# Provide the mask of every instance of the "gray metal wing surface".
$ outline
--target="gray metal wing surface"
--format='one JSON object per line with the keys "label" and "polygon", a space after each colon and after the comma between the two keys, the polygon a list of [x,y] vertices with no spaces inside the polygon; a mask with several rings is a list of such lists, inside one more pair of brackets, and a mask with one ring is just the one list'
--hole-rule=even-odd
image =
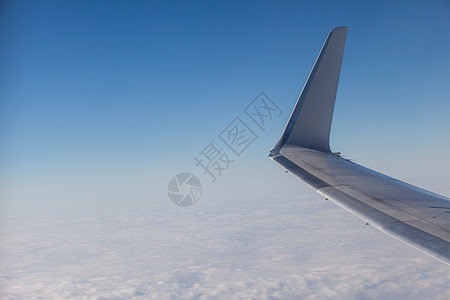
{"label": "gray metal wing surface", "polygon": [[338,27],[331,30],[325,42],[280,139],[270,154],[270,158],[287,170],[305,182],[319,193],[378,229],[450,265],[450,199],[422,189],[364,167],[343,158],[338,154],[330,152],[329,136],[347,31],[347,27]]}

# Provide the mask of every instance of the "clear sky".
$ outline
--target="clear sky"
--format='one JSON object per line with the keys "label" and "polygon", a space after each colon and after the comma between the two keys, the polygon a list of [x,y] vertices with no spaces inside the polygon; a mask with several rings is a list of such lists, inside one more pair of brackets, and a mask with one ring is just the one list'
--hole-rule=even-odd
{"label": "clear sky", "polygon": [[2,122],[1,120],[3,201],[7,203],[43,203],[105,201],[144,201],[169,205],[166,193],[167,183],[172,176],[183,171],[196,173],[205,185],[208,180],[195,165],[193,158],[237,116],[242,116],[244,107],[263,90],[284,112],[270,123],[265,132],[257,132],[259,138],[209,190],[217,189],[217,193],[205,194],[211,199],[221,196],[223,191],[232,190],[238,193],[277,193],[276,188],[269,189],[269,185],[296,186],[302,184],[281,175],[282,170],[267,158],[268,152],[278,139],[327,34],[332,27],[346,25],[349,29],[332,132],[332,148],[365,165],[423,186],[438,180],[447,183],[450,177],[450,162],[448,158],[450,118],[450,3],[446,1],[112,1],[2,1],[0,18]]}

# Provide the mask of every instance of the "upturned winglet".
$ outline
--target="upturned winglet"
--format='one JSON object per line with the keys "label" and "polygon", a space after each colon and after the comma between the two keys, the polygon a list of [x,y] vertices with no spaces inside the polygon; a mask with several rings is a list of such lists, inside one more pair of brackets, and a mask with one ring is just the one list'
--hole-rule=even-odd
{"label": "upturned winglet", "polygon": [[324,152],[331,153],[329,142],[330,132],[338,84],[346,38],[348,27],[336,27],[330,31],[298,100],[282,135],[272,151],[272,153],[277,153],[284,147],[298,146],[318,150]]}

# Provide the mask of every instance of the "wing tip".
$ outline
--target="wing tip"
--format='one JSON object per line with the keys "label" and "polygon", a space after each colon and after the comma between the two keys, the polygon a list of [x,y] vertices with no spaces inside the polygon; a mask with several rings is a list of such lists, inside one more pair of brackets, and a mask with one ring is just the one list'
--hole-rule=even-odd
{"label": "wing tip", "polygon": [[348,26],[338,26],[333,28],[329,31],[331,32],[336,31],[346,31],[348,30]]}
{"label": "wing tip", "polygon": [[[331,153],[329,142],[329,138],[334,107],[337,89],[348,27],[346,26],[339,26],[331,29],[328,35],[304,87],[296,103],[286,126],[280,138],[269,156],[272,157],[278,153],[286,144],[295,145],[318,150],[327,153]],[[310,99],[307,96],[313,92],[314,97]],[[304,105],[305,101],[310,103],[308,107]],[[319,77],[319,80],[315,81],[313,79]],[[301,111],[306,111],[301,114]]]}
{"label": "wing tip", "polygon": [[329,35],[330,36],[334,34],[338,35],[342,35],[346,37],[348,30],[348,26],[337,26],[339,27],[335,27],[330,30]]}

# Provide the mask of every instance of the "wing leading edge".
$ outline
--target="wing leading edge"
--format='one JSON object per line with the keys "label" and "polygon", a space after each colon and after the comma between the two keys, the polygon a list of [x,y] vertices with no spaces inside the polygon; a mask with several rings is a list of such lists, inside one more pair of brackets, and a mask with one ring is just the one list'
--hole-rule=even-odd
{"label": "wing leading edge", "polygon": [[427,191],[374,171],[349,161],[330,151],[329,137],[347,30],[347,27],[338,27],[331,30],[324,44],[281,137],[270,154],[270,158],[301,179],[320,194],[384,232],[450,265],[450,199]]}

